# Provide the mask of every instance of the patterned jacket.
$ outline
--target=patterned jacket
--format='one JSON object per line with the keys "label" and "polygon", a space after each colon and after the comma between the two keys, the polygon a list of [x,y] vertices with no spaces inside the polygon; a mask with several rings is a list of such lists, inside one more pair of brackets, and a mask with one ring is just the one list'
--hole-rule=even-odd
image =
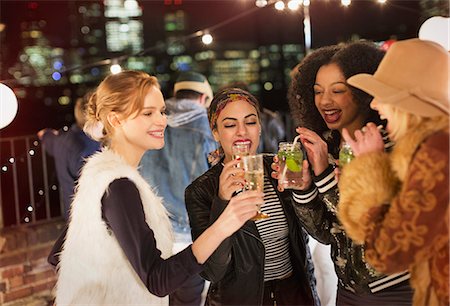
{"label": "patterned jacket", "polygon": [[437,121],[424,123],[408,132],[403,138],[399,140],[390,155],[383,153],[372,153],[363,155],[355,159],[345,170],[340,178],[341,196],[339,207],[339,215],[348,233],[354,240],[365,244],[367,260],[379,271],[393,273],[407,269],[411,270],[411,285],[415,289],[414,306],[449,305],[449,144],[448,117]]}
{"label": "patterned jacket", "polygon": [[[302,224],[311,236],[320,242],[331,246],[331,254],[338,280],[339,286],[358,295],[365,295],[379,292],[385,289],[395,286],[408,280],[411,277],[406,268],[398,273],[390,275],[379,273],[368,264],[365,258],[365,247],[355,242],[348,236],[337,217],[337,205],[340,198],[337,180],[334,172],[334,168],[331,163],[333,158],[330,155],[330,165],[323,173],[316,177],[313,176],[313,184],[309,190],[301,191],[294,191],[293,196],[295,211]],[[392,144],[386,136],[385,138],[385,146],[388,151]],[[359,204],[364,204],[365,199],[359,199]]]}

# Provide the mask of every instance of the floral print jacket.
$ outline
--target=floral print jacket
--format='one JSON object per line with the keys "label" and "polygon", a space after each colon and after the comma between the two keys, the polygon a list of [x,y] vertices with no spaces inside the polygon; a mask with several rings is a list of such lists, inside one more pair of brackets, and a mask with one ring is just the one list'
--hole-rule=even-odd
{"label": "floral print jacket", "polygon": [[411,284],[414,289],[414,306],[449,305],[449,136],[448,117],[429,122],[425,122],[410,131],[402,139],[398,140],[392,154],[372,153],[361,155],[351,162],[343,172],[339,182],[340,191],[339,216],[347,232],[356,242],[365,243],[365,255],[368,262],[379,271],[387,273],[395,273],[408,268],[411,272]]}

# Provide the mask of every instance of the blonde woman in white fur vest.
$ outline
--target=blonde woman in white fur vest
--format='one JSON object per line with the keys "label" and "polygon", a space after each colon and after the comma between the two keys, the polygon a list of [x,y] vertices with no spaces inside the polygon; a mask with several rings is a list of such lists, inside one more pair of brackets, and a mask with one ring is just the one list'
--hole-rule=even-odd
{"label": "blonde woman in white fur vest", "polygon": [[99,86],[88,105],[88,120],[84,130],[95,139],[103,142],[104,147],[102,151],[89,158],[82,171],[71,207],[70,221],[67,233],[59,259],[56,298],[56,305],[92,304],[99,305],[168,305],[167,295],[173,291],[192,275],[200,272],[203,264],[225,238],[229,237],[256,213],[256,203],[263,203],[263,194],[249,191],[232,198],[220,217],[191,246],[172,256],[172,236],[168,215],[162,204],[161,200],[139,174],[137,168],[141,158],[146,150],[161,149],[164,145],[164,131],[167,123],[164,100],[156,78],[143,72],[126,71],[108,76]]}

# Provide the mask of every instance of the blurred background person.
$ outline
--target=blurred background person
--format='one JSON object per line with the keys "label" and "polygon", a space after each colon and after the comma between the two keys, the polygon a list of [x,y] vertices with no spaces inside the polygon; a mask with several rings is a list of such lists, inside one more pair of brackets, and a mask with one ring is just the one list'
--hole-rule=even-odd
{"label": "blurred background person", "polygon": [[90,90],[82,98],[78,98],[75,103],[74,110],[75,123],[72,124],[68,131],[58,130],[47,128],[41,130],[36,134],[44,146],[46,152],[54,158],[58,182],[61,188],[64,211],[63,215],[66,221],[69,219],[70,206],[75,186],[85,159],[100,149],[100,143],[94,140],[84,133],[83,128],[86,121],[86,116],[87,104],[94,91]]}
{"label": "blurred background person", "polygon": [[[174,97],[166,100],[166,106],[168,126],[165,131],[165,146],[160,150],[152,150],[145,153],[141,161],[140,170],[144,178],[157,189],[159,195],[163,197],[163,203],[169,213],[175,236],[173,253],[177,253],[192,242],[188,216],[184,200],[184,190],[193,180],[202,174],[209,168],[208,161],[208,154],[216,149],[216,144],[210,130],[207,115],[207,111],[213,96],[212,90],[205,76],[195,72],[181,72],[174,85]],[[189,279],[183,286],[169,296],[169,305],[201,305],[201,294],[204,288],[204,280],[197,274]]]}
{"label": "blurred background person", "polygon": [[[270,176],[271,156],[264,156],[264,203],[260,211],[269,215],[269,218],[248,222],[231,237],[225,240],[206,263],[204,271],[201,275],[211,282],[206,299],[206,305],[320,305],[315,289],[314,271],[307,244],[307,235],[296,218],[291,203],[291,192],[280,193],[276,188],[277,183]],[[254,155],[259,145],[261,130],[260,108],[259,101],[248,92],[239,88],[226,88],[215,95],[208,113],[210,127],[215,139],[220,145],[220,161],[189,185],[186,190],[185,197],[194,239],[200,236],[218,217],[223,210],[227,208],[244,185],[243,169],[236,167],[240,160],[233,160],[232,146],[238,144],[248,145],[250,155]]]}
{"label": "blurred background person", "polygon": [[351,134],[344,130],[343,136],[350,145],[357,157],[344,169],[339,183],[341,194],[339,205],[339,216],[347,232],[356,242],[365,243],[365,257],[374,268],[383,273],[397,273],[406,269],[411,270],[411,284],[414,289],[414,306],[449,305],[449,123],[450,55],[437,43],[412,39],[395,43],[388,51],[379,68],[373,75],[359,74],[347,80],[350,84],[374,96],[371,106],[389,121],[387,127],[390,136],[396,143],[391,154],[384,153],[382,137],[372,122],[363,129]]}
{"label": "blurred background person", "polygon": [[[293,190],[294,207],[298,217],[310,235],[322,243],[330,245],[332,258],[338,281],[336,305],[371,305],[375,306],[384,305],[398,306],[412,304],[412,291],[408,281],[410,275],[407,270],[394,275],[385,275],[376,271],[364,259],[364,246],[353,242],[347,235],[337,217],[336,209],[339,199],[339,190],[337,185],[336,164],[343,141],[341,134],[343,127],[352,132],[363,127],[368,122],[374,122],[378,125],[383,123],[376,111],[370,109],[371,96],[347,84],[347,78],[359,73],[374,73],[385,53],[373,44],[366,42],[357,42],[347,44],[320,48],[309,55],[301,62],[293,80],[289,103],[296,123],[300,126],[297,131],[300,135],[300,140],[307,153],[307,159],[304,163],[303,172],[304,185],[302,190]],[[363,201],[358,205],[364,205]]]}

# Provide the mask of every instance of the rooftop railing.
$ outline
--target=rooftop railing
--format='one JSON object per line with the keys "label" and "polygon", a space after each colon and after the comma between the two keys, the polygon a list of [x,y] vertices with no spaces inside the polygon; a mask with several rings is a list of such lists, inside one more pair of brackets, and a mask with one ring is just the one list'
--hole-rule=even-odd
{"label": "rooftop railing", "polygon": [[33,224],[61,217],[62,206],[61,195],[56,175],[53,158],[45,153],[44,147],[35,135],[28,135],[19,137],[1,138],[0,142],[0,228]]}

